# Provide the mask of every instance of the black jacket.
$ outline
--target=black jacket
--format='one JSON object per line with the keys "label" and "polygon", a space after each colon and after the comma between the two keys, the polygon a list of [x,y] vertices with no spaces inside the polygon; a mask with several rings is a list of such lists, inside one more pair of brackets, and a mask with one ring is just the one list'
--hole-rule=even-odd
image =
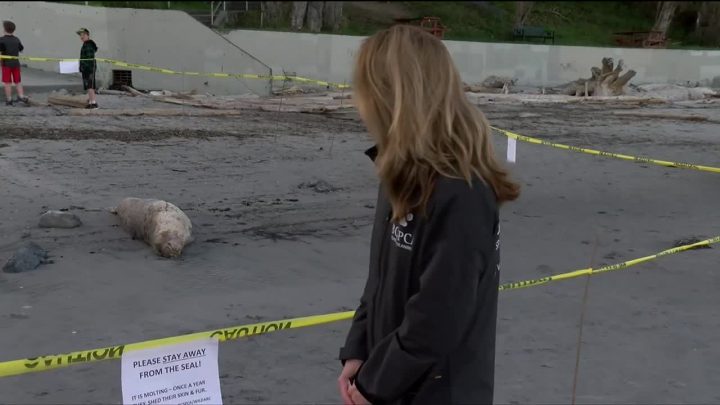
{"label": "black jacket", "polygon": [[[18,38],[13,35],[5,35],[0,37],[0,54],[7,56],[11,56],[18,57],[20,52],[24,51],[24,48],[21,42]],[[1,59],[1,65],[6,67],[13,68],[21,66],[19,59]]]}
{"label": "black jacket", "polygon": [[96,69],[96,63],[95,59],[98,48],[96,44],[93,40],[88,40],[83,43],[81,49],[80,56],[79,69],[81,73],[95,73]]}
{"label": "black jacket", "polygon": [[428,205],[426,217],[409,215],[399,223],[391,222],[391,206],[380,188],[371,245],[370,270],[367,282],[344,347],[340,351],[340,360],[357,359],[365,360],[355,379],[356,388],[373,404],[389,403],[418,404],[476,404],[493,403],[496,320],[499,277],[499,220],[497,203],[493,191],[480,180],[474,181],[471,188],[464,180],[439,177]]}

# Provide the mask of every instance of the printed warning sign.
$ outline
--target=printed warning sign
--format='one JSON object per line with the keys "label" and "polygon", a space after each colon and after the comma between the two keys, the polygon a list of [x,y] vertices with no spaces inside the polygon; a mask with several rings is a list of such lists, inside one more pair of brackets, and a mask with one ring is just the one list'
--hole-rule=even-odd
{"label": "printed warning sign", "polygon": [[177,405],[222,404],[222,400],[218,369],[218,339],[202,339],[186,343],[176,344],[150,349],[127,352],[123,354],[121,375],[122,383],[123,404],[128,405],[172,404]]}

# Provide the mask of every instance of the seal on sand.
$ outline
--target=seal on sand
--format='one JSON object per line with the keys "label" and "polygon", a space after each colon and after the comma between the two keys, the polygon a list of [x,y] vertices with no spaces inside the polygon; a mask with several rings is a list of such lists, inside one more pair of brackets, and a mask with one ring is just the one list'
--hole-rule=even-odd
{"label": "seal on sand", "polygon": [[192,223],[185,213],[176,206],[168,202],[154,199],[124,198],[113,211],[120,219],[122,227],[137,239],[141,239],[151,246],[158,255],[169,258],[179,257],[184,247],[192,241]]}

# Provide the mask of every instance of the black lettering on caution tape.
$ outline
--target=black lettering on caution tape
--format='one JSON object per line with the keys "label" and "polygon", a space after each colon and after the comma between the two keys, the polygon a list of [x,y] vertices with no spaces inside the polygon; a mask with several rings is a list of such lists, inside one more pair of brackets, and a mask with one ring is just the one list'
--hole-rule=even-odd
{"label": "black lettering on caution tape", "polygon": [[545,277],[540,279],[521,281],[522,282],[517,282],[502,284],[499,288],[500,291],[504,290],[521,288],[531,286],[533,285],[546,283],[552,281],[552,277]]}
{"label": "black lettering on caution tape", "polygon": [[33,369],[40,365],[43,368],[51,368],[54,366],[70,365],[76,363],[98,361],[108,359],[121,358],[124,351],[125,345],[121,345],[110,348],[100,349],[92,351],[43,356],[39,357],[26,359],[24,365],[26,368]]}
{"label": "black lettering on caution tape", "polygon": [[601,272],[619,270],[624,268],[629,267],[627,262],[623,262],[625,263],[620,263],[602,267],[595,270],[592,271],[594,272]]}
{"label": "black lettering on caution tape", "polygon": [[231,329],[226,329],[214,331],[210,335],[211,338],[215,337],[219,337],[225,340],[233,340],[242,337],[258,335],[280,330],[292,328],[292,322],[288,321],[286,322],[277,322],[266,324],[243,327]]}

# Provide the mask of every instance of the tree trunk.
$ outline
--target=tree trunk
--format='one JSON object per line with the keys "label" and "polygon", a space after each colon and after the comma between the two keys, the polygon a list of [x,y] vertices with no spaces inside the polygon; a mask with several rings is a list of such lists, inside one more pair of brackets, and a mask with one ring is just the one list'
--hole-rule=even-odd
{"label": "tree trunk", "polygon": [[343,1],[328,1],[324,3],[323,14],[323,28],[334,32],[339,30],[342,22],[342,17]]}
{"label": "tree trunk", "polygon": [[270,27],[278,27],[282,24],[283,16],[283,1],[267,1],[265,2],[261,2],[261,11],[263,14],[263,25]]}
{"label": "tree trunk", "polygon": [[528,19],[533,5],[533,1],[515,1],[515,28],[520,28],[524,26]]}
{"label": "tree trunk", "polygon": [[699,44],[706,46],[718,46],[720,43],[720,4],[717,2],[702,2],[702,3],[697,16],[695,34],[699,41]]}
{"label": "tree trunk", "polygon": [[672,22],[676,10],[678,6],[678,2],[672,1],[662,1],[658,3],[658,8],[654,25],[651,31],[656,31],[660,32],[665,36]]}
{"label": "tree trunk", "polygon": [[294,1],[291,20],[291,28],[296,31],[302,30],[306,14],[308,2],[306,1]]}
{"label": "tree trunk", "polygon": [[308,2],[307,17],[307,26],[310,32],[318,33],[321,31],[323,19],[323,10],[324,2]]}

